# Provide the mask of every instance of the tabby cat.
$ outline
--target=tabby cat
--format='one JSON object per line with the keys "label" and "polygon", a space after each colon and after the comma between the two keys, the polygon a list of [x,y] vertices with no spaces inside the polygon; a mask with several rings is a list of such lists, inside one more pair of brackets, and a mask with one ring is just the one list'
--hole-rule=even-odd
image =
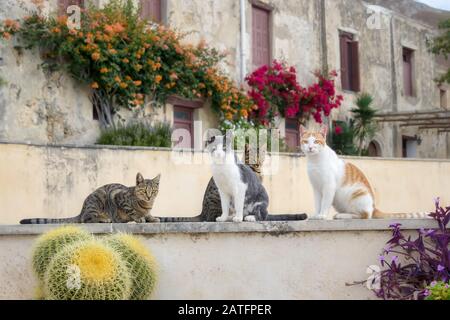
{"label": "tabby cat", "polygon": [[109,184],[99,188],[88,196],[84,202],[81,212],[78,216],[70,218],[54,219],[45,219],[39,218],[22,220],[20,224],[58,224],[81,223],[123,223],[134,222],[138,223],[153,222],[159,222],[159,218],[153,217],[150,213],[159,190],[160,175],[151,180],[144,179],[139,172],[136,177],[136,187],[129,187],[119,184]]}
{"label": "tabby cat", "polygon": [[375,207],[373,190],[368,180],[362,171],[354,165],[339,158],[335,152],[326,144],[327,129],[324,125],[319,131],[308,131],[302,125],[300,129],[301,143],[301,147],[307,158],[307,168],[309,177],[313,188],[315,201],[315,219],[328,219],[329,210],[333,205],[338,213],[334,218],[337,219],[369,219],[373,218],[378,219],[401,218],[426,218],[428,214],[422,213],[386,213],[382,212]]}
{"label": "tabby cat", "polygon": [[[201,214],[194,217],[160,217],[161,222],[216,222],[218,217],[222,216],[222,206],[219,191],[213,178],[211,178],[208,184],[204,194]],[[262,181],[262,165],[263,165],[266,153],[266,148],[254,150],[253,145],[247,144],[245,146],[244,159],[244,163],[256,174],[260,181]],[[265,221],[298,221],[308,219],[305,214],[274,215],[273,215],[268,214],[265,218]]]}

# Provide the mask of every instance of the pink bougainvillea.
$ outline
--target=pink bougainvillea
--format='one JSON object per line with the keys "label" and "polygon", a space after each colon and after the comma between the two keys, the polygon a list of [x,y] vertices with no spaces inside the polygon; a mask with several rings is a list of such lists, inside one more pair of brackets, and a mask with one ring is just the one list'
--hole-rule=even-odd
{"label": "pink bougainvillea", "polygon": [[267,126],[273,123],[275,117],[279,115],[289,118],[294,118],[298,117],[306,119],[312,116],[317,123],[322,123],[323,115],[329,116],[332,110],[340,107],[343,97],[336,94],[334,79],[338,74],[334,71],[327,75],[316,72],[317,82],[308,87],[304,88],[298,83],[296,67],[288,66],[285,63],[274,60],[271,66],[266,65],[261,67],[248,76],[246,79],[249,89],[248,94],[254,101],[257,107],[250,116],[261,124]]}

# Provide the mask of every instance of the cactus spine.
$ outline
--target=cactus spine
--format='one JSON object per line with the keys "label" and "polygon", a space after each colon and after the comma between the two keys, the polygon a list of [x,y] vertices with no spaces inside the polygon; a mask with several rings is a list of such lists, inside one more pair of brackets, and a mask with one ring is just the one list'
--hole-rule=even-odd
{"label": "cactus spine", "polygon": [[118,252],[100,240],[89,240],[78,242],[68,246],[61,251],[52,259],[45,275],[45,295],[47,299],[56,300],[124,300],[129,298],[132,283],[128,268]]}
{"label": "cactus spine", "polygon": [[62,249],[67,245],[82,240],[86,240],[92,237],[90,234],[78,227],[72,226],[67,226],[63,227],[57,228],[46,233],[39,237],[34,247],[32,258],[33,269],[36,274],[41,286],[44,279],[45,273],[52,258]]}
{"label": "cactus spine", "polygon": [[153,256],[141,242],[133,236],[125,234],[117,234],[106,238],[104,242],[119,252],[119,253],[124,261],[126,262],[130,272],[132,281],[130,300],[142,300],[149,299],[155,287],[157,279],[157,267],[156,262]]}

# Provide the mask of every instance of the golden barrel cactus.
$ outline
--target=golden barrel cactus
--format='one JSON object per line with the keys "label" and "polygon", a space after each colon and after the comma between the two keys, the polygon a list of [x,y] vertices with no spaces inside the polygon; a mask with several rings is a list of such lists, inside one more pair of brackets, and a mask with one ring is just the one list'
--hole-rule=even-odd
{"label": "golden barrel cactus", "polygon": [[149,250],[134,236],[119,233],[105,238],[104,242],[113,248],[119,253],[129,269],[131,277],[132,283],[130,298],[132,300],[144,300],[149,299],[155,287],[157,279],[157,267],[155,259]]}
{"label": "golden barrel cactus", "polygon": [[81,240],[87,240],[92,238],[91,234],[76,226],[65,226],[49,231],[38,238],[33,250],[32,257],[32,263],[33,269],[36,274],[41,286],[48,266],[51,260],[60,250],[64,249],[66,245],[74,243]]}
{"label": "golden barrel cactus", "polygon": [[131,277],[125,262],[117,251],[102,241],[93,239],[93,240],[82,241],[69,245],[52,258],[44,278],[45,286],[45,295],[46,299],[55,300],[124,300],[129,299],[131,291],[132,283]]}

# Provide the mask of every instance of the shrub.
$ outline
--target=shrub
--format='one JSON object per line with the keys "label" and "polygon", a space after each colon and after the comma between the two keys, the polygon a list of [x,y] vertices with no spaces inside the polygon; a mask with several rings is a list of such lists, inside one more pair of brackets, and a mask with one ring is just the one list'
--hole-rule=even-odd
{"label": "shrub", "polygon": [[252,111],[251,116],[256,122],[266,126],[273,125],[275,116],[289,117],[290,118],[298,117],[305,120],[312,116],[316,122],[322,123],[322,116],[329,116],[332,110],[340,107],[343,97],[336,94],[334,79],[337,75],[336,71],[326,75],[316,72],[317,82],[306,88],[304,88],[298,83],[296,70],[293,66],[289,66],[285,63],[274,60],[272,64],[260,67],[247,77],[246,80],[250,88],[248,94],[255,101],[256,106]]}
{"label": "shrub", "polygon": [[101,134],[96,144],[105,145],[137,146],[171,148],[171,135],[172,131],[169,124],[163,123],[157,123],[152,126],[140,123],[117,127],[119,128],[111,128],[102,130]]}
{"label": "shrub", "polygon": [[354,143],[355,135],[352,123],[347,123],[343,121],[335,121],[333,124],[333,129],[331,133],[332,137],[332,146],[333,150],[335,150],[337,154],[342,155],[358,155],[358,150]]}
{"label": "shrub", "polygon": [[445,283],[441,281],[439,282],[433,282],[429,285],[425,291],[426,300],[450,300],[450,283]]}
{"label": "shrub", "polygon": [[389,240],[380,257],[381,266],[385,268],[379,275],[380,283],[380,289],[373,290],[379,298],[388,299],[410,300],[415,299],[425,299],[429,293],[428,288],[434,281],[447,283],[450,278],[450,253],[449,249],[450,237],[450,232],[447,228],[450,218],[450,207],[444,208],[440,206],[439,199],[436,199],[436,211],[429,215],[438,223],[438,228],[429,230],[422,229],[418,231],[418,237],[415,239],[402,233],[400,224],[391,225],[393,232],[393,237]]}
{"label": "shrub", "polygon": [[354,134],[358,141],[358,152],[361,157],[365,151],[364,146],[364,142],[373,138],[378,128],[375,119],[377,112],[377,110],[372,107],[374,97],[367,93],[362,93],[357,96],[356,101],[356,107],[351,110],[354,120],[352,121]]}
{"label": "shrub", "polygon": [[[443,56],[447,60],[450,54],[450,19],[446,19],[439,23],[439,28],[440,32],[435,38],[427,42],[430,51],[434,54],[438,56]],[[450,84],[450,68],[448,68],[446,72],[438,77],[436,80],[438,83],[440,85],[444,83]]]}
{"label": "shrub", "polygon": [[130,297],[131,300],[144,300],[149,298],[154,290],[157,279],[157,270],[155,258],[152,255],[141,242],[131,235],[123,234],[116,234],[105,239],[105,243],[115,249],[121,256],[124,261],[126,261],[131,277],[132,283]]}
{"label": "shrub", "polygon": [[66,247],[55,256],[51,261],[45,276],[45,298],[51,300],[124,300],[129,298],[131,290],[131,278],[125,262],[117,251],[102,242],[98,240],[89,240],[75,243]]}

